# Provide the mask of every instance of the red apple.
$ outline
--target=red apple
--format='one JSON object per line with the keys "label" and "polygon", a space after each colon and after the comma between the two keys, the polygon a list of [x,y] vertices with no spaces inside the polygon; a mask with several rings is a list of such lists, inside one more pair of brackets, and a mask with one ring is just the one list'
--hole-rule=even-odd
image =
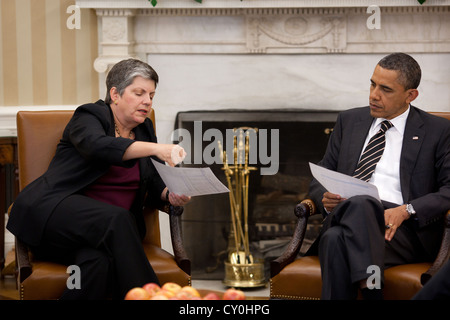
{"label": "red apple", "polygon": [[204,300],[220,300],[220,298],[217,294],[213,292],[210,292],[204,296],[203,299]]}
{"label": "red apple", "polygon": [[159,295],[163,295],[167,297],[168,298],[174,297],[178,294],[172,291],[170,291],[166,289],[161,289],[158,294]]}
{"label": "red apple", "polygon": [[174,293],[174,295],[180,291],[181,291],[182,287],[178,284],[173,282],[166,282],[161,288],[161,290],[163,290]]}
{"label": "red apple", "polygon": [[238,289],[232,288],[230,288],[226,290],[223,296],[223,300],[245,300],[246,298],[244,292]]}
{"label": "red apple", "polygon": [[186,294],[192,296],[190,297],[195,297],[200,298],[201,296],[199,292],[194,288],[190,286],[184,286],[183,288],[182,286],[181,292],[185,292]]}
{"label": "red apple", "polygon": [[144,289],[152,296],[156,295],[161,289],[161,288],[158,284],[154,283],[148,283],[144,285],[143,288]]}
{"label": "red apple", "polygon": [[144,289],[140,287],[136,287],[131,289],[126,293],[125,300],[149,300],[150,298],[150,294]]}
{"label": "red apple", "polygon": [[175,298],[177,298],[179,300],[191,300],[192,296],[188,293],[185,291],[180,291],[180,292],[176,294]]}

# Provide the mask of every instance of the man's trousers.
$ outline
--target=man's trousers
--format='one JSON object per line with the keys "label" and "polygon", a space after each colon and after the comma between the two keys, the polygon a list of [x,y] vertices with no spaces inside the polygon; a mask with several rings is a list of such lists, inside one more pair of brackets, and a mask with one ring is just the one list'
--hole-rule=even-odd
{"label": "man's trousers", "polygon": [[370,266],[378,267],[381,271],[380,278],[381,287],[384,282],[384,269],[396,265],[427,260],[424,249],[413,229],[412,221],[405,220],[395,233],[391,241],[385,241],[385,226],[384,211],[388,206],[371,197],[365,196],[355,196],[339,204],[325,220],[323,224],[323,228],[319,237],[319,257],[322,275],[322,299],[356,299],[360,282],[372,275],[373,270]]}

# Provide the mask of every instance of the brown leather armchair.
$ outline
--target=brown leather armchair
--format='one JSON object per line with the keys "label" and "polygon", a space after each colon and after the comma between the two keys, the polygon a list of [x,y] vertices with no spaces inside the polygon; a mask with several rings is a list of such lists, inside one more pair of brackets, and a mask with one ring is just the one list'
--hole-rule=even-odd
{"label": "brown leather armchair", "polygon": [[[167,204],[162,208],[145,207],[144,213],[147,232],[143,243],[146,254],[161,284],[171,281],[184,286],[191,284],[190,269],[190,262],[184,250],[181,233],[181,215],[183,211],[183,207],[175,207]],[[65,127],[74,111],[20,111],[17,115],[19,170],[19,186],[20,190],[41,175],[47,168],[55,152],[57,144]],[[66,287],[66,282],[68,277],[67,266],[46,261],[39,261],[33,258],[26,245],[16,238],[15,252],[16,258],[17,282],[20,289],[20,300],[38,300],[58,299]],[[167,252],[161,248],[159,217],[158,209],[167,212],[170,217],[170,229],[174,255]],[[149,116],[155,125],[155,117],[153,109]]]}
{"label": "brown leather armchair", "polygon": [[[271,261],[270,298],[275,299],[308,300],[320,300],[322,283],[320,266],[318,256],[311,256],[297,257],[304,239],[309,216],[316,214],[316,207],[313,201],[309,199],[305,199],[295,207],[294,213],[298,219],[296,227],[292,238],[283,254],[275,260]],[[445,226],[444,233],[439,252],[434,262],[429,262],[401,265],[389,268],[384,272],[385,278],[385,284],[383,290],[383,295],[386,300],[410,300],[422,287],[446,262],[450,257],[450,209],[446,215],[444,221]],[[446,118],[450,120],[450,112],[437,112],[432,114]]]}

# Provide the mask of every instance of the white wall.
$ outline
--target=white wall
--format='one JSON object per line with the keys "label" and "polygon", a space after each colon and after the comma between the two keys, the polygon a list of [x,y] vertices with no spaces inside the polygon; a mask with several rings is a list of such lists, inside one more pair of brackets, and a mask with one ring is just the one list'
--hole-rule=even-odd
{"label": "white wall", "polygon": [[[195,110],[213,110],[230,108],[241,109],[275,109],[288,108],[330,110],[340,110],[367,105],[369,92],[370,78],[377,62],[386,54],[279,55],[167,55],[152,54],[148,56],[148,63],[153,66],[160,76],[160,80],[153,106],[156,112],[158,136],[161,142],[169,142],[174,126],[174,122],[177,112]],[[412,54],[422,67],[422,80],[419,89],[420,95],[413,104],[427,111],[450,111],[450,52],[439,54]]]}

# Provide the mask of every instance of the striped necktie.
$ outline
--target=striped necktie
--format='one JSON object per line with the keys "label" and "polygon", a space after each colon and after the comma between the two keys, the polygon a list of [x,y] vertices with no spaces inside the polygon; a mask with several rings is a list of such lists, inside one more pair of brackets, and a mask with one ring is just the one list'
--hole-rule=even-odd
{"label": "striped necktie", "polygon": [[370,139],[359,161],[356,169],[353,175],[353,177],[360,179],[367,182],[370,180],[373,173],[378,162],[382,156],[385,146],[385,132],[393,126],[392,122],[386,120],[381,123],[381,127],[379,131]]}

